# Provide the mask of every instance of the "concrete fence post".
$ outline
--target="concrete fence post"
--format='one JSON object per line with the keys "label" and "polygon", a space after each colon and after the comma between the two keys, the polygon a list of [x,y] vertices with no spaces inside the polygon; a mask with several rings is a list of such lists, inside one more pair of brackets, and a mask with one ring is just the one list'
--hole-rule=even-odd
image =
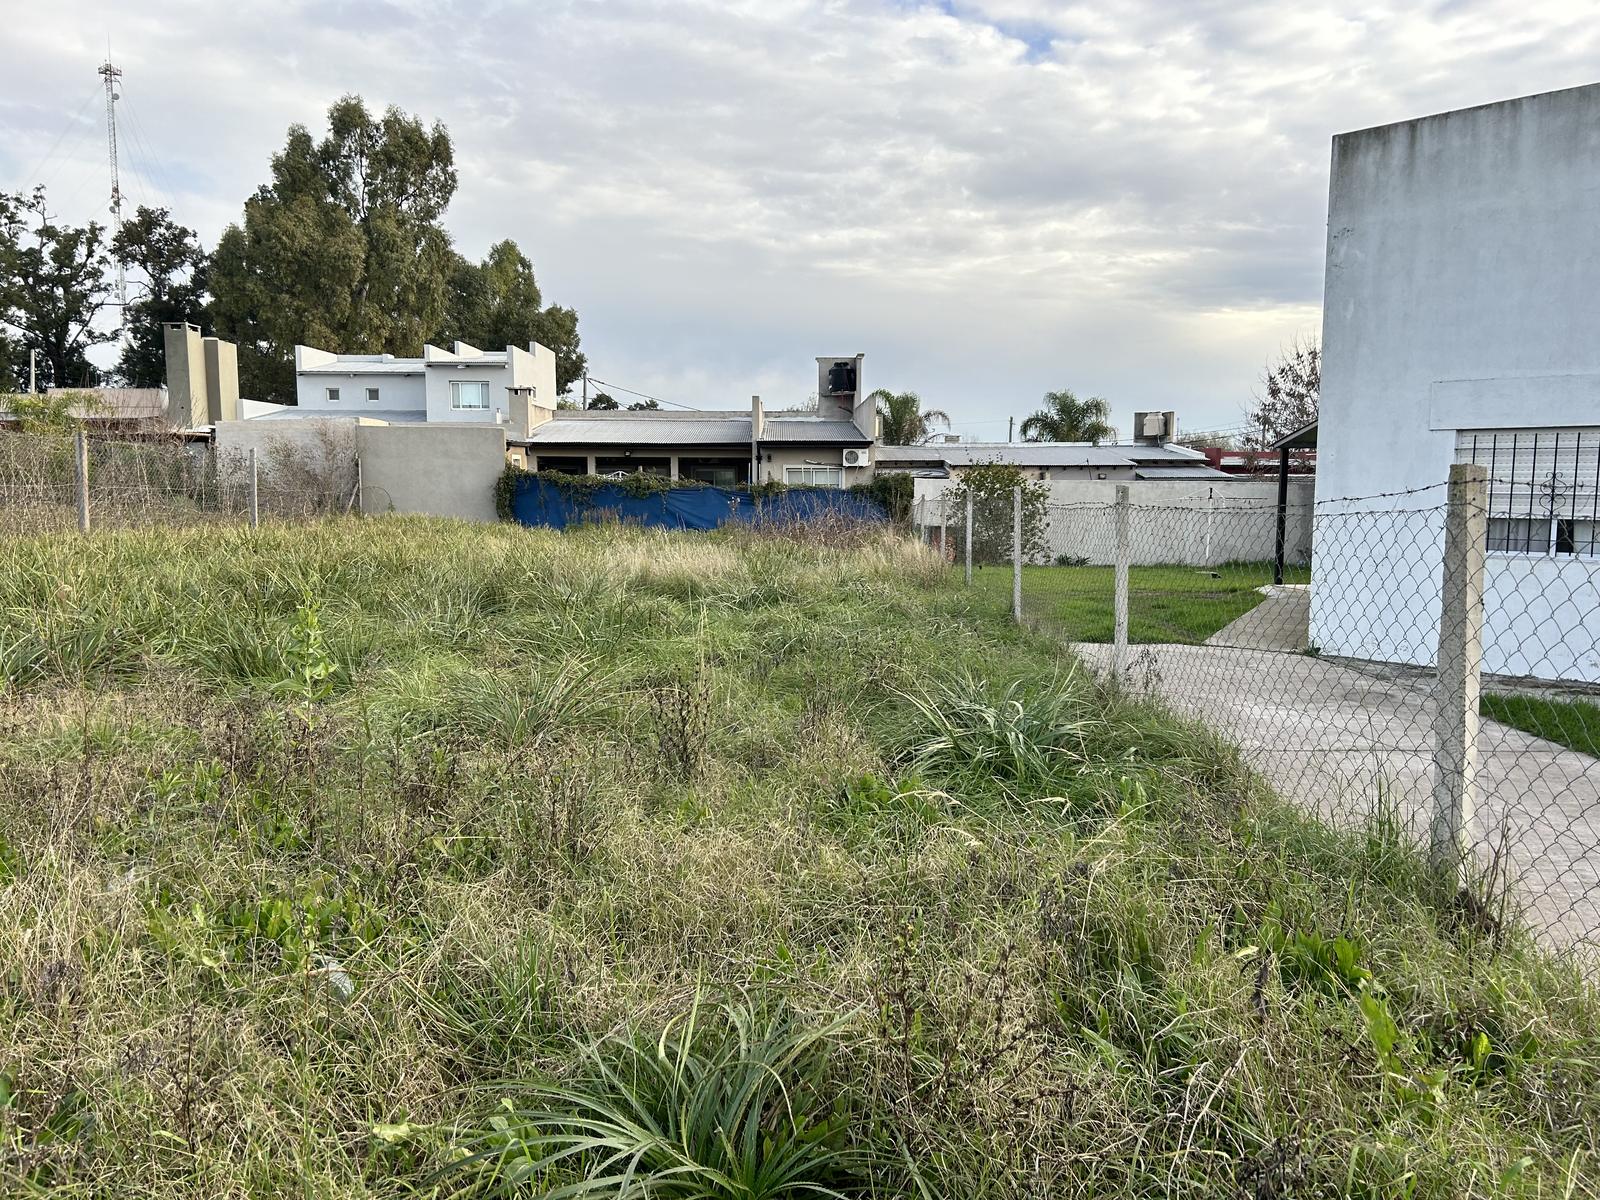
{"label": "concrete fence post", "polygon": [[1114,512],[1115,557],[1114,562],[1114,633],[1112,663],[1112,675],[1120,679],[1126,667],[1128,651],[1129,623],[1130,507],[1130,489],[1128,485],[1117,485]]}
{"label": "concrete fence post", "polygon": [[248,500],[249,508],[249,525],[251,529],[259,529],[259,482],[257,448],[251,447],[248,452],[249,480]]}
{"label": "concrete fence post", "polygon": [[1436,870],[1450,873],[1464,883],[1476,832],[1479,709],[1483,640],[1483,601],[1487,535],[1487,466],[1459,463],[1451,467],[1446,519],[1434,723],[1434,809],[1430,832],[1430,862]]}
{"label": "concrete fence post", "polygon": [[973,532],[973,521],[974,505],[972,492],[969,487],[965,496],[964,552],[965,572],[965,586],[970,587],[972,583],[973,564],[972,560]]}
{"label": "concrete fence post", "polygon": [[90,528],[89,472],[87,436],[82,429],[75,434],[75,479],[78,514],[78,525],[80,532],[87,533]]}
{"label": "concrete fence post", "polygon": [[1021,624],[1023,611],[1022,602],[1022,489],[1020,485],[1013,489],[1013,523],[1012,536],[1013,580],[1012,614],[1014,621]]}

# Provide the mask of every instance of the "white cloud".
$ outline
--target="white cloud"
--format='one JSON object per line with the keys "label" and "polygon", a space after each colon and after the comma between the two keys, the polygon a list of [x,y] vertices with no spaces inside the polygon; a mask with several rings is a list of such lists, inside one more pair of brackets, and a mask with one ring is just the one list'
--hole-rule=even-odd
{"label": "white cloud", "polygon": [[[1263,360],[1287,337],[1317,327],[1329,136],[1342,130],[1589,80],[1598,36],[1588,6],[1537,0],[1365,5],[1219,0],[1124,0],[1086,5],[1030,0],[744,0],[740,3],[556,0],[530,5],[383,3],[218,6],[193,0],[153,8],[104,5],[12,20],[14,69],[0,87],[0,184],[19,187],[89,91],[109,32],[146,144],[136,148],[133,195],[168,202],[212,239],[257,184],[291,120],[316,126],[329,102],[346,91],[447,122],[457,143],[462,182],[448,222],[468,253],[511,235],[536,259],[547,295],[578,307],[597,375],[690,403],[736,404],[754,390],[779,403],[805,395],[815,353],[866,351],[870,382],[915,388],[977,433],[998,433],[1050,386],[1105,393],[1117,408],[1175,406],[1190,425],[1233,424]],[[57,151],[52,193],[68,216],[87,216],[105,189],[94,105]]]}

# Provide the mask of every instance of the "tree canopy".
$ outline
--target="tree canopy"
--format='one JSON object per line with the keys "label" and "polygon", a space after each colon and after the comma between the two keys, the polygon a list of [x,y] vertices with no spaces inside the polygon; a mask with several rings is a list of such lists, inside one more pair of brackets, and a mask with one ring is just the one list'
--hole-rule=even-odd
{"label": "tree canopy", "polygon": [[434,339],[443,343],[458,339],[485,349],[498,349],[510,345],[525,347],[532,341],[545,346],[555,353],[558,392],[565,392],[586,369],[586,357],[580,352],[576,311],[556,305],[544,307],[531,262],[509,238],[495,244],[481,263],[475,264],[453,251],[447,308],[443,331]]}
{"label": "tree canopy", "polygon": [[87,358],[88,349],[116,338],[97,324],[112,298],[108,280],[110,261],[104,227],[93,221],[82,227],[68,225],[48,215],[45,190],[40,186],[30,194],[0,194],[0,322],[18,335],[1,346],[15,386],[26,387],[28,351],[38,351],[38,388],[91,385],[98,381],[99,373]]}
{"label": "tree canopy", "polygon": [[1110,403],[1101,397],[1078,398],[1070,389],[1045,393],[1043,407],[1025,419],[1021,426],[1021,436],[1025,441],[1046,442],[1084,442],[1095,444],[1116,439],[1117,431],[1110,423]]}
{"label": "tree canopy", "polygon": [[174,221],[168,209],[140,206],[130,220],[125,221],[111,242],[112,256],[128,271],[132,298],[124,309],[125,338],[115,373],[122,386],[148,388],[161,387],[166,377],[163,323],[181,321],[201,322],[205,317],[208,261],[193,231]]}
{"label": "tree canopy", "polygon": [[255,398],[285,400],[293,398],[293,346],[306,343],[336,352],[420,355],[423,343],[460,340],[489,349],[538,341],[556,353],[558,387],[563,390],[584,371],[575,310],[544,304],[530,262],[509,239],[495,244],[481,264],[471,262],[455,250],[441,220],[459,182],[450,137],[441,123],[429,126],[391,106],[380,118],[372,115],[359,97],[347,96],[329,108],[327,134],[319,141],[302,125],[291,126],[284,148],[271,159],[271,179],[246,202],[243,220],[223,233],[211,262],[212,317],[217,334],[238,341],[242,392]]}
{"label": "tree canopy", "polygon": [[950,428],[951,421],[947,412],[935,409],[923,410],[920,396],[914,391],[895,393],[885,389],[877,389],[869,398],[876,403],[880,426],[879,433],[882,443],[890,445],[919,445],[930,441],[938,432],[938,427]]}
{"label": "tree canopy", "polygon": [[1245,436],[1246,445],[1252,448],[1266,448],[1279,439],[1318,419],[1320,388],[1320,346],[1315,338],[1297,338],[1281,351],[1277,361],[1266,366],[1260,381],[1261,389],[1246,412],[1250,428]]}

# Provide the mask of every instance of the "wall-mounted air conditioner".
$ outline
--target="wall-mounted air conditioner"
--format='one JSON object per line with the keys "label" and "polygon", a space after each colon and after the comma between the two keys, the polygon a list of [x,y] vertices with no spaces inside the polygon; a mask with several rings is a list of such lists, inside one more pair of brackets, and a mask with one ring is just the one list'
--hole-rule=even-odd
{"label": "wall-mounted air conditioner", "polygon": [[865,467],[870,465],[870,448],[848,448],[843,451],[843,467]]}

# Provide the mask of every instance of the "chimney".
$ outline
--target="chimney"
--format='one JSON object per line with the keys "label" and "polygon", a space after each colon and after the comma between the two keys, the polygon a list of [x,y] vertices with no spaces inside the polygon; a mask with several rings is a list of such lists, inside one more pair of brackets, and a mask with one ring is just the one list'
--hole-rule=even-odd
{"label": "chimney", "polygon": [[163,326],[168,395],[167,420],[174,429],[187,429],[206,424],[210,420],[206,394],[206,360],[199,328],[186,322],[166,322]]}
{"label": "chimney", "polygon": [[507,387],[510,431],[515,438],[527,438],[532,429],[542,424],[553,416],[553,409],[539,404],[536,398],[536,388],[532,386]]}
{"label": "chimney", "polygon": [[236,420],[239,416],[239,392],[236,344],[213,337],[207,337],[202,340],[205,372],[206,409],[208,421],[213,424],[219,421]]}

